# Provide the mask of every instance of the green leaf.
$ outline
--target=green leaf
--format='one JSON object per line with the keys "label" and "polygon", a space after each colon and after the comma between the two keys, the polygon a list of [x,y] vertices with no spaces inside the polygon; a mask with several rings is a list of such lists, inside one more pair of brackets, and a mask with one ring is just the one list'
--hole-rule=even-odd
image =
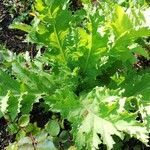
{"label": "green leaf", "polygon": [[29,25],[23,23],[15,22],[9,26],[9,28],[14,29],[18,29],[24,31],[28,33],[32,30],[32,27]]}
{"label": "green leaf", "polygon": [[49,135],[45,132],[41,131],[40,133],[35,136],[37,137],[35,137],[37,142],[38,142],[36,146],[36,149],[39,150],[56,150],[56,149],[53,143],[51,138],[47,136]]}
{"label": "green leaf", "polygon": [[33,142],[31,138],[26,136],[21,138],[18,142],[11,143],[7,148],[7,150],[15,150],[13,149],[17,150],[19,149],[24,150],[28,149],[33,150],[36,148],[36,150],[56,150],[56,149],[51,139],[50,140],[50,136],[49,138],[47,134],[48,133],[42,132],[38,134],[37,134],[34,136],[36,143],[33,147]]}
{"label": "green leaf", "polygon": [[44,140],[46,141],[42,141],[41,143],[38,143],[36,149],[39,150],[56,150],[56,149],[52,141],[48,140]]}
{"label": "green leaf", "polygon": [[17,133],[18,129],[18,127],[16,123],[11,123],[13,124],[9,124],[7,128],[9,132],[9,133],[13,134]]}
{"label": "green leaf", "polygon": [[7,113],[10,117],[12,121],[15,120],[15,119],[20,111],[20,102],[22,99],[22,97],[17,97],[19,96],[16,97],[12,95],[9,97],[8,106],[7,111],[8,109]]}
{"label": "green leaf", "polygon": [[50,120],[46,126],[46,129],[48,133],[52,136],[57,136],[58,135],[60,131],[60,127],[59,123],[55,120],[51,120],[51,122]]}
{"label": "green leaf", "polygon": [[[89,113],[86,117],[79,129],[77,136],[79,135],[80,137],[81,138],[77,139],[77,142],[83,145],[83,143],[80,143],[80,142],[85,135],[86,137],[84,142],[88,141],[87,146],[88,149],[98,149],[98,145],[101,144],[102,142],[99,137],[98,134],[100,134],[103,141],[103,144],[105,144],[107,145],[107,149],[110,150],[114,147],[113,146],[115,143],[112,137],[113,134],[118,135],[121,139],[123,136],[115,127],[115,125],[114,125],[108,121],[99,117],[98,116],[91,113]],[[90,138],[92,139],[89,139]]]}
{"label": "green leaf", "polygon": [[[126,96],[141,95],[144,97],[142,98],[148,101],[150,97],[150,91],[149,93],[150,87],[150,81],[149,83],[150,78],[150,74],[148,73],[144,73],[141,75],[134,74],[129,75],[131,74],[129,74],[126,79],[126,81],[121,84],[123,84],[122,87],[126,89],[125,92],[125,94]],[[134,75],[134,79],[133,76],[133,75]]]}
{"label": "green leaf", "polygon": [[30,94],[32,95],[29,94],[24,96],[23,97],[23,98],[21,102],[21,106],[20,110],[22,113],[23,114],[29,114],[29,113],[32,109],[33,104],[38,101],[39,97],[40,99],[40,95],[38,96],[37,94],[37,96]]}
{"label": "green leaf", "polygon": [[64,130],[60,133],[59,138],[61,138],[61,140],[64,144],[68,139],[69,137],[69,133],[65,130]]}
{"label": "green leaf", "polygon": [[[112,136],[112,135],[116,135],[122,139],[123,141],[124,136],[124,132],[129,134],[131,137],[133,136],[146,144],[148,141],[148,130],[135,120],[135,115],[132,115],[127,112],[124,107],[126,102],[127,98],[122,98],[121,95],[122,91],[115,90],[111,90],[101,87],[97,87],[82,99],[83,108],[81,112],[80,111],[81,118],[77,120],[81,120],[81,121],[80,125],[77,125],[75,127],[79,126],[78,129],[77,134],[74,129],[74,135],[76,139],[76,143],[79,149],[80,149],[85,146],[87,150],[88,149],[98,149],[98,145],[102,143],[107,145],[107,149],[111,150],[112,149],[115,142]],[[101,138],[98,135],[100,134]],[[120,122],[125,122],[123,123]]]}
{"label": "green leaf", "polygon": [[36,0],[35,7],[38,11],[43,11],[44,9],[44,4],[42,0]]}
{"label": "green leaf", "polygon": [[19,91],[19,83],[17,81],[10,77],[10,75],[9,75],[3,71],[1,69],[0,71],[0,86],[3,90],[4,89],[2,93],[0,93],[0,94],[4,96],[6,93],[7,95],[7,91],[10,90],[12,92],[18,93]]}
{"label": "green leaf", "polygon": [[19,126],[22,127],[26,127],[29,123],[30,120],[29,115],[24,115],[20,117],[18,121]]}
{"label": "green leaf", "polygon": [[115,10],[113,18],[112,26],[116,34],[116,36],[119,36],[132,28],[133,28],[132,22],[131,21],[129,17],[125,12],[123,8],[124,7],[122,7],[118,5],[116,5],[115,8]]}
{"label": "green leaf", "polygon": [[147,128],[145,127],[140,126],[136,126],[134,125],[133,127],[132,123],[129,123],[122,120],[119,121],[115,124],[118,130],[120,130],[130,134],[131,137],[134,137],[138,139],[147,145],[147,144],[149,140],[148,141],[149,137],[148,135]]}
{"label": "green leaf", "polygon": [[138,55],[144,56],[145,58],[149,58],[149,55],[147,51],[141,47],[137,47],[133,49],[132,48],[132,52],[133,52]]}
{"label": "green leaf", "polygon": [[18,148],[17,143],[13,143],[15,144],[10,144],[7,148],[6,146],[6,150],[18,150]]}
{"label": "green leaf", "polygon": [[2,98],[0,102],[0,111],[4,114],[7,112],[8,104],[10,93],[10,91],[8,91],[7,95]]}
{"label": "green leaf", "polygon": [[17,134],[16,137],[17,142],[18,141],[26,136],[26,132],[24,130],[20,130]]}

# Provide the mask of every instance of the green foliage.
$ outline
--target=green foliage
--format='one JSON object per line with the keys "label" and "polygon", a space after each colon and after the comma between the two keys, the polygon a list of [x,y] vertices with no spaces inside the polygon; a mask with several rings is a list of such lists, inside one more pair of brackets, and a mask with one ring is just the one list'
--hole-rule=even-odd
{"label": "green foliage", "polygon": [[[107,149],[111,149],[113,148],[113,144],[115,143],[112,137],[112,135],[116,135],[123,139],[124,135],[124,133],[127,133],[136,138],[140,140],[146,144],[148,141],[148,132],[144,124],[138,125],[137,121],[135,120],[136,116],[136,112],[132,114],[128,111],[129,107],[125,107],[130,102],[128,102],[130,98],[122,97],[122,91],[117,90],[115,91],[100,87],[96,87],[93,91],[88,94],[85,98],[81,100],[83,104],[83,106],[82,110],[79,114],[81,115],[82,121],[76,136],[78,148],[81,149],[81,147],[86,145],[86,149],[93,149],[98,148],[98,144],[102,143],[107,145]],[[101,138],[97,135],[101,135]],[[136,110],[138,109],[137,107]]]}
{"label": "green foliage", "polygon": [[8,146],[7,149],[8,150],[16,150],[20,149],[24,150],[28,149],[32,150],[36,149],[37,150],[56,150],[56,149],[52,141],[51,140],[51,139],[47,134],[46,132],[42,132],[39,134],[37,134],[34,140],[36,141],[35,145],[33,147],[33,141],[32,137],[23,137],[17,142],[13,143],[13,144]]}
{"label": "green foliage", "polygon": [[24,115],[20,117],[18,121],[18,123],[20,127],[24,127],[28,125],[29,121],[29,115]]}
{"label": "green foliage", "polygon": [[[67,0],[54,1],[40,0],[36,0],[34,7],[34,13],[35,17],[31,26],[22,24],[15,23],[11,26],[28,32],[27,39],[31,42],[35,43],[46,48],[45,52],[41,54],[40,50],[34,59],[30,59],[29,53],[16,55],[4,53],[0,53],[0,57],[2,61],[2,68],[0,71],[0,115],[6,117],[15,122],[19,112],[22,115],[18,122],[20,127],[27,128],[29,123],[29,114],[33,104],[39,100],[39,98],[43,98],[51,111],[60,113],[63,119],[67,119],[72,125],[72,132],[77,149],[97,149],[101,143],[105,144],[108,150],[112,149],[115,143],[113,135],[118,136],[122,141],[126,133],[148,145],[149,123],[149,119],[150,115],[149,111],[150,103],[150,84],[149,86],[150,76],[149,72],[137,72],[133,66],[137,61],[136,55],[139,54],[149,58],[148,52],[136,42],[138,38],[150,36],[150,28],[144,25],[144,16],[142,10],[134,11],[134,8],[126,8],[113,4],[113,11],[108,14],[109,10],[109,6],[105,3],[94,5],[85,1],[84,7],[73,14],[69,8],[69,4]],[[56,137],[60,132],[60,125],[58,121],[52,119],[46,126],[44,136]],[[21,143],[20,146],[25,145],[29,146],[31,141],[24,131],[20,131],[20,135],[18,139],[18,144]],[[141,120],[136,120],[139,114],[142,116]],[[47,140],[42,140],[51,144],[48,138]],[[13,130],[15,128],[9,127]]]}
{"label": "green foliage", "polygon": [[49,134],[53,136],[57,136],[58,135],[60,131],[60,127],[57,121],[53,120],[47,123],[49,124],[46,125],[46,129]]}

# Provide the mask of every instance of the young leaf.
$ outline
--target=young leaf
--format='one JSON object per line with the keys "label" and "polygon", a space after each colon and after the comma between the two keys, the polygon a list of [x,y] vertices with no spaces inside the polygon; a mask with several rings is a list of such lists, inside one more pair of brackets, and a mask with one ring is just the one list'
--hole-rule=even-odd
{"label": "young leaf", "polygon": [[29,115],[24,115],[20,117],[18,121],[19,126],[22,127],[26,127],[29,123],[30,120]]}
{"label": "young leaf", "polygon": [[51,120],[51,122],[50,120],[46,126],[46,129],[48,133],[52,136],[57,136],[59,134],[60,130],[60,126],[56,120]]}

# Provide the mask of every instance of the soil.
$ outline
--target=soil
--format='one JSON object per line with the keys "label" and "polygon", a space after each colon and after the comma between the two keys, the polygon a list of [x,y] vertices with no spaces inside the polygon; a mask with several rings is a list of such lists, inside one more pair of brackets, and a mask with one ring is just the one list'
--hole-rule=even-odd
{"label": "soil", "polygon": [[[0,44],[2,44],[6,46],[6,48],[14,52],[18,53],[22,52],[29,51],[31,56],[34,56],[36,51],[36,45],[34,44],[28,43],[24,41],[26,36],[26,33],[22,31],[18,30],[10,29],[9,26],[13,21],[16,18],[21,14],[19,13],[26,13],[24,12],[14,12],[14,14],[13,15],[9,14],[12,12],[9,12],[9,7],[7,7],[4,5],[2,0],[0,0]],[[30,23],[31,19],[30,17],[29,19],[25,20],[26,23]],[[26,10],[25,10],[23,11],[28,11]]]}
{"label": "soil", "polygon": [[[32,111],[30,113],[30,117],[31,123],[32,123],[36,122],[38,127],[43,128],[50,119],[52,117],[53,113],[47,110],[46,109],[44,103],[43,99],[42,101],[41,99],[40,102],[34,104],[33,107]],[[42,122],[41,120],[42,117]]]}
{"label": "soil", "polygon": [[7,128],[7,122],[4,118],[0,118],[0,150],[4,150],[6,146],[8,146],[9,143],[14,141],[14,136],[9,134],[6,128]]}

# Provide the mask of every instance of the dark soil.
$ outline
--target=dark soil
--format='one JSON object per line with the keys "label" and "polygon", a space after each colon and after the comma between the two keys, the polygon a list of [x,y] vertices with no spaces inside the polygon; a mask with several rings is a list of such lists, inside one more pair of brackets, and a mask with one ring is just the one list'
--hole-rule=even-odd
{"label": "dark soil", "polygon": [[42,100],[40,100],[40,102],[34,104],[33,107],[32,111],[30,113],[30,117],[31,123],[32,123],[36,122],[38,127],[43,128],[44,128],[45,124],[49,121],[53,114],[53,113],[47,110],[46,109],[45,104],[44,106],[44,101]]}
{"label": "dark soil", "polygon": [[[140,69],[145,69],[150,67],[150,59],[146,59],[145,57],[139,55],[138,57],[137,55],[138,61],[136,65],[135,63],[135,67],[139,70]],[[144,48],[148,53],[150,56],[150,37],[149,37],[145,39],[143,38],[142,40],[141,38],[136,41],[136,42]]]}
{"label": "dark soil", "polygon": [[9,134],[6,128],[7,128],[7,122],[4,118],[0,118],[0,150],[4,150],[6,146],[9,146],[7,145],[11,142],[14,142],[14,136]]}
{"label": "dark soil", "polygon": [[134,138],[130,138],[129,140],[123,143],[123,145],[122,150],[150,150],[150,148],[145,146],[143,143]]}
{"label": "dark soil", "polygon": [[[31,57],[32,56],[36,55],[34,53],[36,50],[36,45],[30,43],[24,42],[26,35],[26,33],[22,31],[19,30],[9,29],[9,26],[13,21],[16,17],[20,16],[20,14],[21,12],[15,12],[14,13],[12,16],[10,11],[9,13],[9,7],[7,7],[4,5],[2,0],[0,0],[0,44],[7,46],[5,47],[12,51],[18,53],[28,51],[31,53]],[[28,19],[24,21],[27,23],[30,23],[31,19]],[[27,11],[26,9],[23,11]],[[22,12],[23,13],[25,13],[26,12]]]}

